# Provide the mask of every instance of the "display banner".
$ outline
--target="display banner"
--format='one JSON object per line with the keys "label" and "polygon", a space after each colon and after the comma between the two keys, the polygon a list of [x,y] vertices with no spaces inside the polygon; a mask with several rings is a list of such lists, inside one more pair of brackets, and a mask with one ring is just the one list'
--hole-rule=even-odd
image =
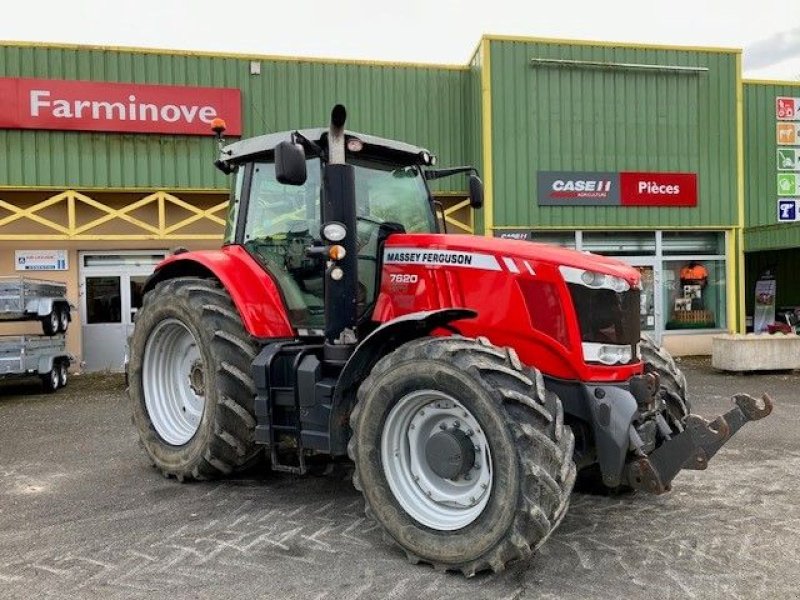
{"label": "display banner", "polygon": [[768,326],[775,323],[776,282],[771,270],[766,270],[761,275],[757,281],[755,287],[755,298],[753,324],[753,332],[759,333],[768,331]]}
{"label": "display banner", "polygon": [[241,94],[239,89],[179,86],[169,86],[65,80],[54,80],[11,78],[0,78],[0,129],[36,129],[196,135],[211,135],[210,125],[213,118],[220,117],[226,121],[228,135],[241,136]]}
{"label": "display banner", "polygon": [[660,206],[690,207],[698,205],[697,175],[693,173],[653,172],[587,172],[539,171],[537,175],[538,205],[543,206]]}

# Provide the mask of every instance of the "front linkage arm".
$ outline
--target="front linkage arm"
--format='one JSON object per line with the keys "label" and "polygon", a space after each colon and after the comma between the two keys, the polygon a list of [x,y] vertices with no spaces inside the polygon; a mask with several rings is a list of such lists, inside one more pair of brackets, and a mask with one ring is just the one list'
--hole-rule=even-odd
{"label": "front linkage arm", "polygon": [[623,479],[631,487],[656,494],[663,493],[670,490],[670,483],[681,469],[703,470],[707,468],[708,462],[727,441],[747,422],[761,419],[772,413],[773,403],[768,395],[764,394],[760,400],[746,394],[737,394],[732,398],[734,408],[710,421],[693,414],[687,416],[684,431],[665,442],[649,455],[638,458],[626,464]]}

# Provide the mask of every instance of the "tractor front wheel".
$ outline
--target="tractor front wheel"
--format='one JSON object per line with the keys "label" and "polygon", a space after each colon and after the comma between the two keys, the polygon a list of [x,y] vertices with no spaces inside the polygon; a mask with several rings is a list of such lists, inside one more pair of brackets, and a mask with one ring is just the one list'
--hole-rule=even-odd
{"label": "tractor front wheel", "polygon": [[214,479],[248,466],[258,451],[254,441],[254,405],[255,388],[249,371],[256,349],[227,293],[217,282],[205,279],[182,277],[160,283],[146,295],[137,317],[130,343],[129,390],[133,419],[145,449],[153,463],[164,475],[184,479]]}
{"label": "tractor front wheel", "polygon": [[522,365],[513,350],[494,347],[488,341],[455,337],[421,339],[406,344],[379,361],[359,389],[357,404],[351,416],[352,436],[348,451],[356,466],[354,484],[365,496],[367,515],[376,519],[413,562],[426,562],[441,570],[458,570],[469,576],[486,569],[502,570],[508,562],[528,556],[547,539],[565,515],[574,481],[573,434],[564,424],[560,400],[545,388],[540,373]]}

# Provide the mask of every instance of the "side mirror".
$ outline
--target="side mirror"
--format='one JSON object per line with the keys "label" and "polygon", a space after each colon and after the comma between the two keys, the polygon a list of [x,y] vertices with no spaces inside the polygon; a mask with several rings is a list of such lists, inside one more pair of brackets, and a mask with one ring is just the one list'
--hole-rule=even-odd
{"label": "side mirror", "polygon": [[469,192],[470,206],[475,209],[479,209],[483,207],[484,195],[483,183],[479,177],[474,174],[470,174],[469,179]]}
{"label": "side mirror", "polygon": [[301,144],[295,144],[289,141],[283,141],[278,144],[275,149],[275,166],[276,178],[279,183],[298,186],[304,184],[307,178],[306,161],[305,153]]}

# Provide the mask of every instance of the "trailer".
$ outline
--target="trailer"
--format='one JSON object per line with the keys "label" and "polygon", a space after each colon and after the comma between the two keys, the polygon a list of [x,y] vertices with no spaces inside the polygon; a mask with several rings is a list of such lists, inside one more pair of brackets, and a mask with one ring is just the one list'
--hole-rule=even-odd
{"label": "trailer", "polygon": [[63,335],[50,337],[21,335],[5,335],[0,337],[0,380],[14,377],[39,376],[46,391],[53,392],[67,384],[68,370],[73,358],[66,350],[65,339]]}
{"label": "trailer", "polygon": [[70,305],[66,298],[66,284],[58,282],[14,276],[0,277],[0,321],[40,320],[45,335],[52,336],[66,331],[71,320]]}

